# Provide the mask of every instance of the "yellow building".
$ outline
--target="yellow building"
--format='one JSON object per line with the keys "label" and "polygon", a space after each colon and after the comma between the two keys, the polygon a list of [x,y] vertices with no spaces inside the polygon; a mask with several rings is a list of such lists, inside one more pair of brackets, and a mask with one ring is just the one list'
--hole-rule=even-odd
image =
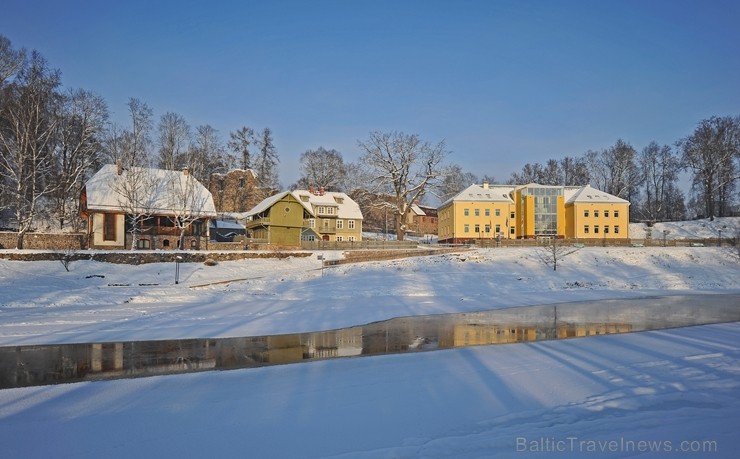
{"label": "yellow building", "polygon": [[439,224],[439,242],[444,243],[463,243],[486,239],[513,239],[547,237],[593,239],[625,239],[629,237],[629,202],[625,200],[593,188],[588,185],[580,187],[550,186],[535,184],[516,186],[484,185],[472,185],[441,205],[438,210]]}

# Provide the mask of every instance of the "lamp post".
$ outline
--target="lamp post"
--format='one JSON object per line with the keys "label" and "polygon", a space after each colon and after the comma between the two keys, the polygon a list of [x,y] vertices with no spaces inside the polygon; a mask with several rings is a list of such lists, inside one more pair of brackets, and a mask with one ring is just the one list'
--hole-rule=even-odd
{"label": "lamp post", "polygon": [[175,273],[175,284],[179,284],[179,280],[180,264],[182,260],[182,256],[176,256],[175,259],[175,266],[176,264]]}
{"label": "lamp post", "polygon": [[666,247],[666,242],[667,236],[670,232],[670,230],[664,230],[663,233],[663,247]]}

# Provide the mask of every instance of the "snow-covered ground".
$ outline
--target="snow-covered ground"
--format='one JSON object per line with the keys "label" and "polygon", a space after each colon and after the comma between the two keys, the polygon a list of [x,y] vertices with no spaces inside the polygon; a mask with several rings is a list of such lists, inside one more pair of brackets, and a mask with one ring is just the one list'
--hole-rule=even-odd
{"label": "snow-covered ground", "polygon": [[648,227],[645,223],[630,223],[630,238],[637,239],[642,239],[649,238],[662,240],[663,238],[671,240],[674,239],[714,239],[716,238],[729,239],[740,237],[740,218],[736,217],[718,217],[713,220],[705,219],[691,221],[669,222],[665,222],[655,223],[652,227]]}
{"label": "snow-covered ground", "polygon": [[[740,322],[642,333],[373,357],[344,359],[254,369],[4,390],[0,391],[0,440],[2,457],[353,457],[683,457],[735,457],[740,445]],[[563,259],[556,273],[539,261],[534,248],[490,249],[412,259],[344,265],[321,270],[317,257],[223,262],[215,266],[181,264],[180,283],[175,285],[173,264],[126,266],[85,261],[72,263],[67,273],[59,262],[0,262],[0,345],[255,335],[331,329],[399,316],[467,311],[533,304],[653,295],[740,293],[740,264],[735,250],[716,247],[676,248],[598,248],[584,248]],[[342,254],[324,253],[328,259]]]}

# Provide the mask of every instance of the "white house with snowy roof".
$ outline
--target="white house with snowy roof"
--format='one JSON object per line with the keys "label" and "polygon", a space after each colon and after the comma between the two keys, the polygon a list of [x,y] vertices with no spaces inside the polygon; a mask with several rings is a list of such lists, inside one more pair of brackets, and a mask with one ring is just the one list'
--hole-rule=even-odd
{"label": "white house with snowy roof", "polygon": [[211,193],[187,170],[177,171],[136,167],[124,168],[120,163],[105,165],[86,182],[81,194],[81,215],[88,220],[88,247],[103,249],[129,249],[135,240],[137,249],[200,249],[208,240],[208,220],[217,216]]}

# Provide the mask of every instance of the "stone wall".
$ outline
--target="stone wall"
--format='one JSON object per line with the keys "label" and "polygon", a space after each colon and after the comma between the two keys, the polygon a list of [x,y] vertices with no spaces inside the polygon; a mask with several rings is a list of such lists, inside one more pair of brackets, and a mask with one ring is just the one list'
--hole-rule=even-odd
{"label": "stone wall", "polygon": [[[81,233],[37,233],[27,233],[24,238],[24,249],[41,250],[77,250],[85,248],[87,239],[86,235]],[[15,249],[17,246],[18,233],[12,232],[0,232],[0,249]]]}

